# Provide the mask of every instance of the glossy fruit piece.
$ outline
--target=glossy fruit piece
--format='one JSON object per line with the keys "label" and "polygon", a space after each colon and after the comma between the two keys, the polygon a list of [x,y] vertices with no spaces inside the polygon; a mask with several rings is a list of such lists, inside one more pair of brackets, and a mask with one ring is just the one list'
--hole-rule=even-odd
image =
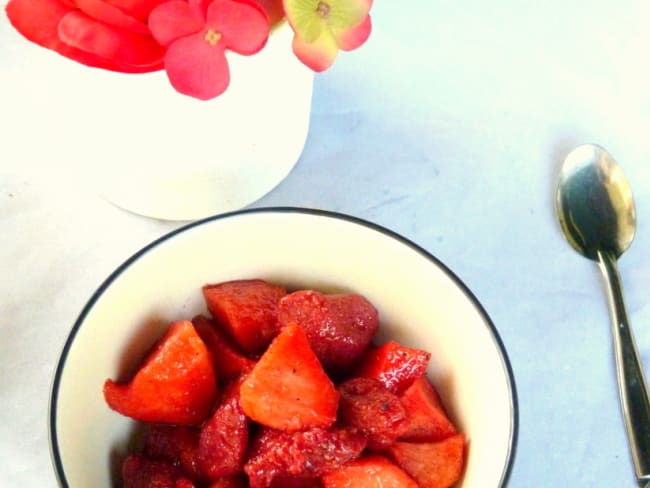
{"label": "glossy fruit piece", "polygon": [[400,398],[406,412],[406,420],[403,425],[400,435],[400,440],[419,442],[429,442],[442,440],[455,434],[456,429],[446,414],[437,392],[425,375],[414,381],[412,385],[404,391]]}
{"label": "glossy fruit piece", "polygon": [[225,334],[211,319],[203,316],[197,316],[191,320],[197,332],[210,351],[214,367],[216,377],[220,383],[235,379],[253,368],[255,362],[242,354]]}
{"label": "glossy fruit piece", "polygon": [[393,444],[400,434],[400,429],[406,418],[405,410],[398,396],[388,390],[377,380],[365,378],[354,378],[339,385],[339,391],[341,395],[339,403],[338,418],[342,424],[358,429],[368,440],[368,448],[372,450],[382,450]]}
{"label": "glossy fruit piece", "polygon": [[378,455],[370,455],[352,462],[322,477],[323,484],[325,488],[420,488],[410,476],[397,466],[385,457]]}
{"label": "glossy fruit piece", "polygon": [[147,68],[160,66],[165,53],[164,49],[150,36],[119,29],[92,18],[79,10],[68,12],[61,20],[58,26],[58,35],[61,40],[68,45],[121,65]]}
{"label": "glossy fruit piece", "polygon": [[355,459],[360,455],[366,445],[365,438],[346,429],[336,428],[330,430],[315,428],[293,434],[271,429],[264,429],[254,442],[251,451],[251,455],[245,466],[244,470],[249,477],[251,488],[268,488],[276,478],[290,476],[312,478],[338,468],[346,463]]}
{"label": "glossy fruit piece", "polygon": [[378,380],[392,392],[399,394],[412,384],[414,380],[424,374],[431,354],[425,351],[404,346],[395,341],[390,341],[377,348],[370,350],[364,359],[356,375],[363,377],[373,378]]}
{"label": "glossy fruit piece", "polygon": [[278,319],[281,325],[295,322],[305,330],[312,348],[327,371],[336,374],[348,371],[358,363],[366,350],[379,325],[378,314],[374,306],[362,296],[357,294],[341,294],[327,295],[311,290],[303,290],[289,294],[280,300],[278,311]]}
{"label": "glossy fruit piece", "polygon": [[461,434],[457,434],[442,441],[433,443],[415,443],[397,442],[388,450],[396,463],[417,481],[420,488],[447,488],[452,486],[462,477],[465,455],[465,437]]}
{"label": "glossy fruit piece", "polygon": [[111,408],[124,415],[146,422],[192,425],[201,423],[209,414],[216,397],[217,389],[210,353],[189,320],[172,323],[166,333],[142,363],[134,377],[127,383],[118,384],[109,379],[104,383],[104,394],[106,401]]}
{"label": "glossy fruit piece", "polygon": [[161,424],[148,424],[143,443],[143,454],[153,459],[160,459],[168,461],[175,465],[179,466],[185,476],[194,481],[202,480],[204,477],[200,468],[198,452],[199,430],[193,427]]}
{"label": "glossy fruit piece", "polygon": [[240,404],[248,417],[266,426],[287,431],[296,431],[314,427],[328,427],[334,423],[338,406],[339,394],[310,347],[304,330],[296,324],[289,324],[282,329],[242,383]]}
{"label": "glossy fruit piece", "polygon": [[323,488],[320,478],[309,478],[297,477],[281,476],[274,479],[269,488]]}
{"label": "glossy fruit piece", "polygon": [[122,467],[123,488],[190,488],[194,487],[193,483],[182,475],[178,469],[171,462],[150,459],[144,456],[136,455],[130,455],[124,461]]}
{"label": "glossy fruit piece", "polygon": [[142,34],[149,35],[150,33],[148,26],[139,20],[128,15],[116,7],[102,0],[74,0],[79,9],[91,17],[95,19],[118,28],[132,32]]}
{"label": "glossy fruit piece", "polygon": [[213,285],[207,285],[203,287],[203,294],[209,311],[228,332],[245,352],[253,352],[262,350],[273,338],[279,330],[277,315],[278,300],[287,293],[284,288],[270,284],[262,280],[239,280]]}
{"label": "glossy fruit piece", "polygon": [[248,488],[248,483],[244,475],[238,475],[236,476],[232,476],[220,478],[217,480],[212,481],[209,485],[209,488]]}
{"label": "glossy fruit piece", "polygon": [[235,475],[242,471],[248,442],[248,420],[239,404],[240,394],[240,382],[237,381],[225,390],[220,405],[202,427],[199,440],[199,455],[201,470],[208,479],[215,480],[221,477]]}

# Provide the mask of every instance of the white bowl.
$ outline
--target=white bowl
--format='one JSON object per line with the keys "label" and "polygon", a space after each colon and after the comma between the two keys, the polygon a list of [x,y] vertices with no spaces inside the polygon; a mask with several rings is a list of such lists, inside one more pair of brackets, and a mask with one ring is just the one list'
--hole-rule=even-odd
{"label": "white bowl", "polygon": [[428,374],[439,389],[454,422],[470,441],[465,475],[459,486],[466,488],[491,488],[505,485],[513,463],[518,425],[517,401],[513,374],[497,330],[476,298],[445,265],[417,245],[382,227],[350,217],[317,210],[278,208],[231,213],[190,224],[150,244],[121,265],[96,291],[77,319],[64,348],[54,377],[50,409],[50,434],[53,462],[60,484],[74,488],[111,486],[134,423],[107,408],[101,390],[106,378],[116,378],[130,370],[169,322],[206,311],[200,289],[204,283],[258,277],[293,288],[306,287],[330,291],[351,291],[363,294],[379,309],[382,339],[390,337],[410,346],[425,349],[433,353]]}

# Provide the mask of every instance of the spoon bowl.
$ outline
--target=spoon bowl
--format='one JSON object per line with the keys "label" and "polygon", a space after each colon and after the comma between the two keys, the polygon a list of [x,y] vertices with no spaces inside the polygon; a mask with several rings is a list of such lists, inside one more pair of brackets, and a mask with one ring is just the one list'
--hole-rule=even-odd
{"label": "spoon bowl", "polygon": [[629,247],[634,237],[636,226],[636,213],[631,188],[620,167],[609,153],[600,146],[588,144],[577,147],[566,157],[560,175],[556,198],[558,218],[567,241],[582,255],[597,262],[602,272],[608,292],[619,394],[623,416],[628,438],[636,478],[639,485],[648,488],[650,484],[650,401],[644,373],[627,315],[620,278],[617,267],[617,260]]}
{"label": "spoon bowl", "polygon": [[636,212],[631,188],[621,168],[607,151],[600,146],[588,144],[578,147],[569,153],[561,170],[557,196],[557,207],[560,223],[567,239],[574,249],[590,259],[598,261],[598,250],[609,252],[618,258],[628,249],[635,235],[636,223]]}

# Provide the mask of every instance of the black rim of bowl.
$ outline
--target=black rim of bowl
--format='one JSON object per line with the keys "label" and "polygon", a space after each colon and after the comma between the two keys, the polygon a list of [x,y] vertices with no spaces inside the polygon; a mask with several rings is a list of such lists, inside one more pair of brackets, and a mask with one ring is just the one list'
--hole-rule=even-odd
{"label": "black rim of bowl", "polygon": [[57,364],[51,388],[48,423],[51,455],[59,485],[69,487],[58,446],[56,418],[59,386],[69,352],[77,333],[87,314],[111,283],[143,255],[168,240],[189,229],[201,226],[214,221],[227,219],[246,214],[283,213],[296,213],[338,219],[366,227],[398,241],[422,255],[439,267],[461,290],[479,312],[484,322],[488,327],[501,359],[504,370],[508,379],[512,413],[510,435],[509,450],[499,486],[503,487],[507,485],[514,463],[518,439],[519,421],[518,400],[514,374],[505,347],[496,327],[480,302],[460,278],[435,256],[410,240],[395,232],[375,223],[349,215],[327,210],[298,207],[266,207],[240,210],[219,214],[184,225],[151,242],[131,256],[106,278],[89,299],[74,324],[65,342]]}

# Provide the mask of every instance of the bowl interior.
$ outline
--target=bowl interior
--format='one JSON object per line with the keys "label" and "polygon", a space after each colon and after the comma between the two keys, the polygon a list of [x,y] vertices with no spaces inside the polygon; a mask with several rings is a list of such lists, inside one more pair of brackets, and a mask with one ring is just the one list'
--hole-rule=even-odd
{"label": "bowl interior", "polygon": [[191,225],[156,241],[123,264],[93,295],[74,327],[62,354],[53,383],[50,424],[53,459],[60,483],[71,487],[114,486],[120,460],[126,451],[134,423],[110,410],[103,401],[102,388],[104,380],[125,378],[169,322],[206,312],[199,287],[206,283],[245,278],[261,278],[286,285],[289,289],[310,288],[325,290],[363,293],[378,309],[381,322],[380,341],[390,337],[410,346],[425,349],[433,353],[428,373],[440,391],[450,415],[469,440],[467,467],[461,487],[498,487],[505,481],[512,461],[517,426],[516,395],[507,357],[495,329],[477,301],[458,279],[438,261],[414,245],[384,229],[349,218],[323,212],[277,209],[224,215]]}

